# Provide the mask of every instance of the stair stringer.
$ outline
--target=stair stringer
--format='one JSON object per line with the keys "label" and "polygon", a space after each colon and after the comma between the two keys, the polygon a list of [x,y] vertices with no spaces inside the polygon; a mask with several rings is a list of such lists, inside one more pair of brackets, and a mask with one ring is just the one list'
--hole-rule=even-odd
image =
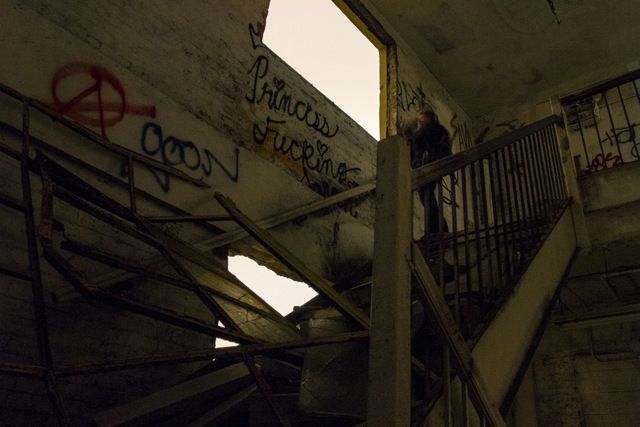
{"label": "stair stringer", "polygon": [[[577,244],[571,210],[566,209],[513,291],[473,349],[473,369],[483,386],[491,403],[496,407],[500,407],[518,371],[548,305],[568,268]],[[423,426],[437,426],[444,425],[445,402],[442,396],[432,409]],[[454,424],[460,421],[462,410],[460,400],[460,382],[457,378],[452,384],[452,409]],[[469,411],[471,426],[480,426],[474,411]]]}

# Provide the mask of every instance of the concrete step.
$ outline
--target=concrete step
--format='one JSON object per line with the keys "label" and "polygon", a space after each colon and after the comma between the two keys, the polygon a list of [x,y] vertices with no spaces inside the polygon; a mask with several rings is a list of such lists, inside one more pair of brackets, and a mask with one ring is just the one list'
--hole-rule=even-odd
{"label": "concrete step", "polygon": [[629,202],[593,211],[586,214],[586,222],[590,240],[592,245],[598,245],[609,244],[613,242],[627,240],[633,240],[640,237],[640,199]]}

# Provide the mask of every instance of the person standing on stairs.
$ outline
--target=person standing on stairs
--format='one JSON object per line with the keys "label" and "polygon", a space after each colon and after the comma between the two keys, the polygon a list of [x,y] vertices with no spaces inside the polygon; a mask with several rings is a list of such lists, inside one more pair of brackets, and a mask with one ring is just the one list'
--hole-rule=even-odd
{"label": "person standing on stairs", "polygon": [[[403,128],[403,136],[411,147],[411,168],[414,169],[443,158],[452,154],[451,143],[449,133],[445,127],[440,124],[437,115],[432,110],[426,110],[419,113],[416,119]],[[427,212],[427,223],[425,229],[425,236],[440,233],[440,220],[439,209],[435,195],[437,182],[433,182],[421,187],[418,191],[421,201]],[[453,267],[445,261],[445,281],[449,281],[453,276]],[[449,232],[446,220],[442,217],[442,232]],[[424,238],[425,245],[428,243]]]}

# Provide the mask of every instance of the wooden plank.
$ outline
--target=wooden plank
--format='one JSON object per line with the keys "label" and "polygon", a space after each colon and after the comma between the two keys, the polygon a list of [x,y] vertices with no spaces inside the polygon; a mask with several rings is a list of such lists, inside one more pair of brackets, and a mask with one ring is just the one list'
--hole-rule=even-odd
{"label": "wooden plank", "polygon": [[23,202],[7,194],[0,192],[0,204],[4,205],[20,212],[25,212],[26,210]]}
{"label": "wooden plank", "polygon": [[211,427],[219,425],[222,422],[226,421],[236,407],[246,400],[250,395],[254,393],[257,389],[256,385],[251,385],[232,395],[222,402],[216,404],[214,408],[190,423],[187,427]]}
{"label": "wooden plank", "polygon": [[230,221],[233,219],[226,215],[178,215],[176,216],[146,216],[145,219],[151,222],[163,222],[167,223],[182,222],[213,221]]}
{"label": "wooden plank", "polygon": [[471,372],[472,356],[467,344],[443,296],[431,271],[426,263],[419,247],[413,242],[412,249],[412,258],[411,265],[417,280],[417,289],[426,305],[426,309],[433,314],[433,318],[452,351],[452,355],[456,362],[457,366],[461,367],[463,375]]}
{"label": "wooden plank", "polygon": [[135,161],[150,167],[164,172],[184,181],[189,182],[198,187],[207,188],[211,187],[200,179],[193,178],[181,170],[131,150],[125,147],[107,140],[89,128],[60,114],[44,103],[34,99],[26,97],[17,91],[1,83],[0,84],[0,91],[16,99],[48,116],[52,119],[107,150],[126,157],[131,156]]}
{"label": "wooden plank", "polygon": [[29,365],[10,363],[4,362],[0,362],[0,374],[9,375],[13,375],[22,377],[33,378],[42,378],[46,375],[47,371],[45,367],[37,365]]}
{"label": "wooden plank", "polygon": [[258,368],[253,358],[246,351],[242,353],[242,358],[245,364],[251,373],[260,391],[261,392],[279,423],[283,427],[291,427],[291,424],[282,412],[282,410],[275,400],[270,387],[268,383]]}
{"label": "wooden plank", "polygon": [[230,199],[220,193],[216,192],[214,197],[229,214],[253,237],[267,249],[287,267],[300,276],[303,281],[304,281],[315,290],[329,298],[340,312],[348,318],[354,321],[364,328],[369,328],[369,319],[360,309],[356,307],[334,289],[329,281],[323,278],[308,268],[292,253],[276,240],[266,231],[261,228],[240,211]]}
{"label": "wooden plank", "polygon": [[[360,196],[367,194],[375,190],[375,184],[367,183],[350,189],[325,198],[282,212],[261,219],[255,222],[257,226],[265,230],[288,222],[297,218],[305,216],[326,208],[333,206],[338,203]],[[230,231],[198,243],[199,247],[208,246],[206,247],[215,248],[230,244],[248,236],[249,232],[242,228]]]}
{"label": "wooden plank", "polygon": [[414,243],[412,247],[412,256],[411,265],[417,278],[418,290],[425,301],[427,310],[435,322],[450,349],[457,366],[457,370],[461,380],[469,386],[470,396],[477,410],[488,419],[489,424],[495,427],[506,426],[504,420],[497,409],[489,400],[483,387],[472,369],[473,361],[470,349],[463,337],[435,280],[423,257],[419,247]]}
{"label": "wooden plank", "polygon": [[201,361],[209,361],[213,359],[240,356],[246,351],[252,354],[268,354],[308,347],[343,343],[355,340],[368,338],[368,331],[357,331],[329,336],[276,343],[264,343],[244,345],[187,352],[172,353],[118,360],[107,360],[100,362],[94,362],[85,364],[58,366],[55,374],[59,377],[91,374],[171,364],[196,362]]}
{"label": "wooden plank", "polygon": [[[182,279],[160,273],[157,269],[146,268],[137,263],[110,253],[83,244],[74,240],[66,239],[60,243],[61,249],[69,251],[79,256],[97,261],[106,265],[132,272],[139,276],[151,279],[183,289],[192,290],[192,283]],[[213,288],[199,283],[198,287],[204,291],[225,300],[226,301],[281,324],[289,329],[294,325],[288,321],[278,313],[264,310],[228,295]],[[2,272],[2,267],[0,264],[0,272]]]}
{"label": "wooden plank", "polygon": [[235,342],[250,343],[260,342],[260,340],[245,334],[205,323],[197,319],[188,317],[160,307],[144,303],[111,293],[104,290],[88,284],[85,278],[50,244],[44,244],[43,249],[44,257],[54,269],[60,273],[79,293],[88,298],[93,298],[105,303],[142,315],[177,326],[215,337],[221,337]]}
{"label": "wooden plank", "polygon": [[167,417],[177,412],[181,406],[185,405],[197,399],[218,399],[245,387],[251,382],[250,372],[244,364],[238,363],[209,374],[176,385],[120,406],[98,413],[94,419],[95,425],[100,427],[130,425],[155,425]]}
{"label": "wooden plank", "polygon": [[[264,229],[273,228],[305,215],[311,214],[339,203],[374,191],[376,184],[365,184],[322,199],[258,220],[255,224]],[[193,245],[196,250],[213,249],[231,244],[250,235],[242,227],[199,242]],[[111,272],[94,278],[94,283],[106,287],[131,279],[134,275],[123,272]],[[214,268],[214,272],[230,280],[237,280],[232,275],[226,274],[211,261],[205,261],[203,256],[199,256],[199,264],[206,268]],[[155,257],[144,264],[151,269],[163,262],[162,257]],[[71,294],[69,289],[65,292],[60,292],[55,294],[57,301],[66,300]],[[189,258],[193,258],[195,254],[193,249]]]}
{"label": "wooden plank", "polygon": [[27,270],[19,270],[5,264],[0,263],[0,274],[8,275],[25,281],[31,281],[31,273]]}

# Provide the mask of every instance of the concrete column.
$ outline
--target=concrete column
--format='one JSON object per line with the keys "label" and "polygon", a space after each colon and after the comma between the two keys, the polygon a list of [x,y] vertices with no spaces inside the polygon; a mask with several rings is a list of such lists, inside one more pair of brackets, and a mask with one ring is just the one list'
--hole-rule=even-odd
{"label": "concrete column", "polygon": [[409,148],[401,137],[396,136],[381,141],[378,146],[375,226],[370,341],[367,427],[409,426],[410,422],[411,389],[410,384],[410,300],[411,274],[409,266],[412,219]]}
{"label": "concrete column", "polygon": [[578,248],[587,249],[591,246],[584,211],[584,207],[580,190],[577,178],[577,172],[573,158],[573,154],[570,149],[569,137],[566,131],[566,119],[561,105],[557,99],[553,104],[553,110],[558,112],[562,115],[564,126],[556,126],[556,130],[557,134],[562,164],[564,170],[567,187],[569,195],[572,199],[571,209],[574,222],[574,226]]}

